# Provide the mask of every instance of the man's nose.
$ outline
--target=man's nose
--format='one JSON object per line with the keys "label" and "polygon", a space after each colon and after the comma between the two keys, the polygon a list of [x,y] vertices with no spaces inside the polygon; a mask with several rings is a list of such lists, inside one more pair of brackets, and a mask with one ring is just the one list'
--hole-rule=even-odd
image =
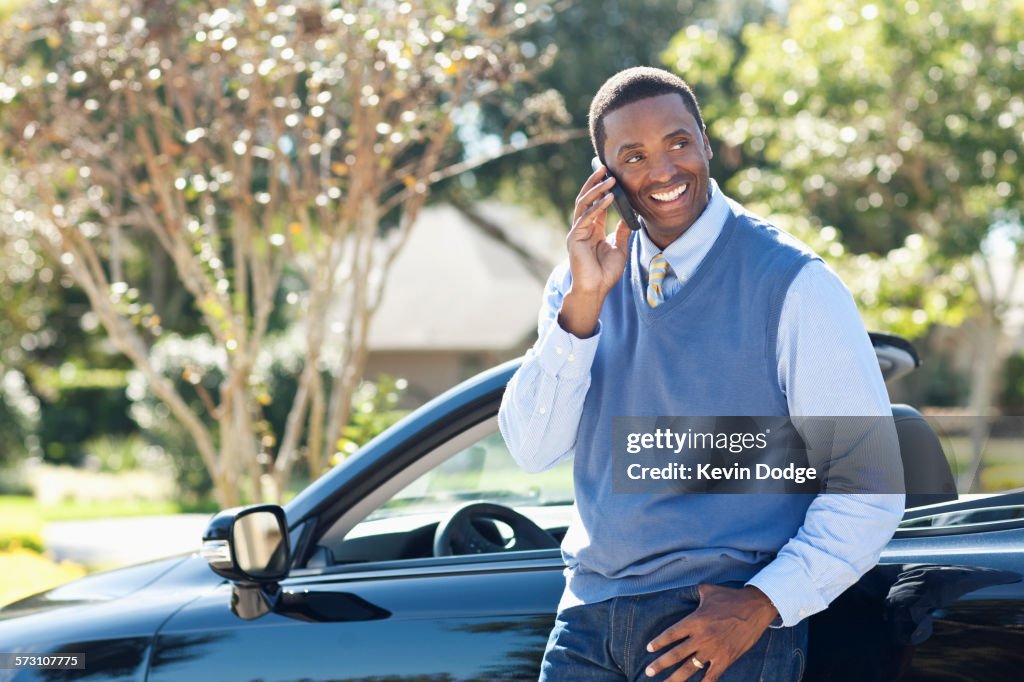
{"label": "man's nose", "polygon": [[655,182],[669,182],[675,175],[675,168],[669,156],[665,155],[655,155],[650,160],[650,172],[651,180]]}

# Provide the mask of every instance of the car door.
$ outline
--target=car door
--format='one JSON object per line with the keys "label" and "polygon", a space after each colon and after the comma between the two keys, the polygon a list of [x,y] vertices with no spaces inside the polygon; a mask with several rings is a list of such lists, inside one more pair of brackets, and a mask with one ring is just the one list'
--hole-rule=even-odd
{"label": "car door", "polygon": [[558,549],[516,551],[434,557],[431,542],[439,522],[466,502],[489,500],[524,509],[557,534],[563,531],[571,497],[571,469],[567,464],[534,478],[514,467],[492,417],[431,450],[366,497],[346,506],[353,511],[318,530],[310,560],[281,584],[283,597],[274,611],[247,621],[232,612],[232,600],[238,598],[232,585],[224,584],[178,611],[159,631],[150,665],[149,682],[192,680],[258,681],[317,680],[534,680],[564,582]]}
{"label": "car door", "polygon": [[1024,666],[1024,525],[1024,492],[981,497],[971,496],[963,500],[909,511],[899,531],[883,552],[881,563],[831,604],[827,610],[811,618],[807,680],[978,680],[1017,681]]}
{"label": "car door", "polygon": [[[917,628],[914,634],[923,639],[919,644],[910,644],[904,649],[906,680],[959,679],[1018,680],[1024,665],[1024,540],[1024,492],[1009,492],[1001,495],[969,495],[959,502],[911,512],[884,555],[885,561],[902,562],[904,570],[901,577],[911,574],[918,589],[932,608],[932,622]],[[931,581],[921,575],[924,566],[930,566]]]}

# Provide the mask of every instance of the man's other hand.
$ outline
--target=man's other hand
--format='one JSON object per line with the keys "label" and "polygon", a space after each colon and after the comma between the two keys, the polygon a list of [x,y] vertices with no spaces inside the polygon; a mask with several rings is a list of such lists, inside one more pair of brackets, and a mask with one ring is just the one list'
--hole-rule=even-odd
{"label": "man's other hand", "polygon": [[701,669],[694,661],[698,661],[705,671],[704,682],[716,682],[724,671],[757,642],[778,613],[768,598],[757,588],[749,586],[737,589],[707,584],[698,585],[700,600],[697,609],[664,631],[647,645],[648,652],[665,651],[645,670],[648,676],[653,677],[662,671],[682,662],[681,666],[668,678],[668,682],[680,682],[689,678]]}

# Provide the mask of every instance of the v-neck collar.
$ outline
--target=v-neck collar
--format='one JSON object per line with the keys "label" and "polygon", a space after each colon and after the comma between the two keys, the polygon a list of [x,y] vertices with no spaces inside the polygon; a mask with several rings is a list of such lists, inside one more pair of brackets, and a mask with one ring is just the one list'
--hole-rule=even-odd
{"label": "v-neck collar", "polygon": [[692,292],[719,258],[734,231],[735,213],[722,196],[727,210],[725,221],[714,242],[693,273],[670,298],[656,308],[650,307],[646,301],[646,292],[640,262],[640,235],[633,235],[631,247],[631,278],[632,298],[640,319],[650,326],[680,305]]}

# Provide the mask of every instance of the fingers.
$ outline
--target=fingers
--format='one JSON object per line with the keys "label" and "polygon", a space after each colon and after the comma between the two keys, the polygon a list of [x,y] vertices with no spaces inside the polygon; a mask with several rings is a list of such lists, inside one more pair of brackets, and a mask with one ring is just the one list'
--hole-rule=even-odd
{"label": "fingers", "polygon": [[576,204],[579,205],[585,194],[594,187],[610,178],[606,167],[602,165],[595,170],[588,178],[582,187],[576,199]]}
{"label": "fingers", "polygon": [[683,640],[691,635],[689,624],[692,614],[683,618],[668,628],[648,643],[647,648],[647,652],[654,653]]}
{"label": "fingers", "polygon": [[682,663],[684,664],[670,676],[669,680],[681,680],[686,679],[701,669],[692,663],[692,657],[697,653],[698,649],[693,640],[687,639],[670,649],[646,667],[645,674],[649,677],[654,677],[665,670]]}
{"label": "fingers", "polygon": [[590,209],[602,200],[609,199],[613,196],[610,191],[615,182],[614,178],[609,177],[593,186],[578,197],[576,202],[574,214],[574,222],[581,218],[588,209]]}
{"label": "fingers", "polygon": [[[697,652],[697,643],[689,626],[691,619],[688,615],[668,628],[648,643],[647,651],[651,653],[657,652],[667,649],[646,668],[645,672],[648,677],[652,677],[692,657]],[[674,672],[669,679],[674,680],[681,680],[686,679],[700,668],[688,663]],[[625,222],[620,221],[619,227],[616,233],[616,238],[623,227]]]}
{"label": "fingers", "polygon": [[[614,196],[610,193],[607,193],[586,207],[578,216],[574,218],[573,227],[573,231],[582,231],[585,233],[584,238],[589,238],[594,236],[594,232],[595,226],[599,226],[601,231],[596,235],[600,238],[604,238],[604,219],[608,208],[612,202]],[[579,206],[576,211],[579,212]]]}
{"label": "fingers", "polygon": [[614,246],[624,252],[628,251],[628,245],[631,233],[632,232],[624,220],[619,220],[615,231],[609,238],[612,242]]}
{"label": "fingers", "polygon": [[[683,682],[694,676],[702,670],[688,662],[682,665],[667,678],[665,682]],[[711,678],[710,671],[703,677],[704,682],[709,682]]]}
{"label": "fingers", "polygon": [[581,189],[576,199],[573,220],[573,227],[583,226],[593,222],[599,215],[603,216],[605,211],[613,198],[610,191],[615,182],[614,176],[606,176],[606,169],[602,166],[590,176]]}
{"label": "fingers", "polygon": [[[714,682],[755,644],[762,637],[770,622],[769,617],[775,611],[768,612],[759,603],[766,598],[755,588],[731,588],[701,583],[698,587],[700,600],[697,609],[669,627],[650,641],[646,651],[659,655],[649,666],[649,674],[659,674],[676,666],[667,680],[674,682],[687,679],[703,669],[705,682]],[[704,667],[694,664],[696,658]]]}

